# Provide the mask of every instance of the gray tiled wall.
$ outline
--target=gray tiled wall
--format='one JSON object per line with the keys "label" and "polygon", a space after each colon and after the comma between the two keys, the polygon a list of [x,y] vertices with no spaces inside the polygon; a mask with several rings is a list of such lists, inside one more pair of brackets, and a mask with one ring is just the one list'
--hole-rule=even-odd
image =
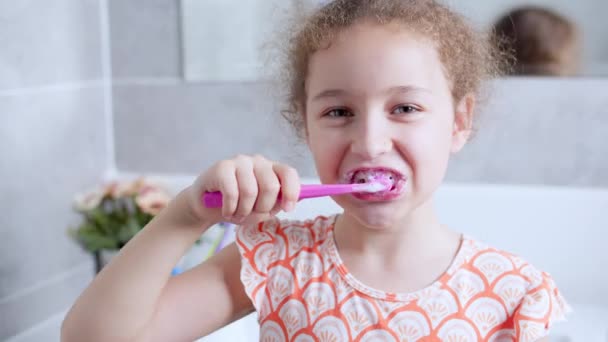
{"label": "gray tiled wall", "polygon": [[297,146],[284,125],[277,111],[276,102],[272,98],[272,86],[262,83],[208,84],[183,82],[181,69],[179,7],[179,0],[138,0],[130,1],[110,0],[110,11],[114,115],[117,167],[120,171],[182,173],[199,172],[218,159],[232,156],[239,153],[261,153],[269,157],[293,164],[304,174],[314,174],[314,167],[302,146]]}
{"label": "gray tiled wall", "polygon": [[55,0],[51,2],[39,1],[0,1],[0,40],[2,44],[2,52],[0,56],[0,88],[4,90],[34,86],[99,79],[100,73],[101,57],[99,53],[100,43],[98,0]]}
{"label": "gray tiled wall", "polygon": [[[117,161],[118,169],[137,172],[197,173],[215,161],[239,153],[258,153],[293,164],[304,176],[314,176],[314,167],[303,146],[293,151],[295,140],[290,137],[291,132],[281,125],[277,104],[266,84],[245,83],[225,84],[185,83],[181,80],[181,63],[179,53],[179,0],[129,1],[111,0],[112,53],[114,68],[114,107]],[[480,112],[480,129],[474,140],[455,158],[449,169],[447,179],[453,182],[471,182],[592,186],[608,187],[608,157],[608,143],[604,137],[608,130],[608,79],[574,78],[570,79],[512,78],[495,82],[492,100]]]}
{"label": "gray tiled wall", "polygon": [[303,174],[314,175],[314,168],[302,146],[297,146],[294,139],[290,139],[291,131],[282,121],[269,93],[268,85],[262,84],[206,85],[194,84],[174,86],[152,85],[114,86],[115,127],[118,169],[139,172],[194,173],[202,171],[215,161],[242,153],[249,154],[260,153],[267,157],[294,165]]}
{"label": "gray tiled wall", "polygon": [[[470,144],[452,160],[447,180],[453,182],[466,182],[590,186],[608,187],[608,142],[606,136],[608,132],[608,80],[592,79],[570,79],[557,81],[546,79],[506,79],[495,83],[492,100],[479,113],[479,129]],[[243,84],[214,86],[199,84],[160,85],[141,84],[114,86],[115,127],[118,169],[138,172],[191,173],[199,172],[215,161],[239,153],[258,153],[292,164],[305,176],[314,176],[314,168],[303,146],[297,146],[289,130],[281,121],[277,106],[265,85]]]}
{"label": "gray tiled wall", "polygon": [[35,1],[0,2],[0,111],[0,205],[3,209],[0,222],[0,341],[15,334],[58,312],[67,309],[92,275],[91,260],[66,236],[66,228],[77,220],[71,211],[72,195],[98,182],[107,164],[106,117],[104,110],[104,88],[101,84],[102,74],[102,58],[100,36],[100,0],[58,0],[53,2]]}
{"label": "gray tiled wall", "polygon": [[522,184],[560,185],[591,187],[608,187],[608,109],[608,79],[559,79],[511,78],[495,82],[491,99],[479,114],[479,130],[468,146],[455,158],[448,175],[450,181]]}
{"label": "gray tiled wall", "polygon": [[179,11],[179,0],[109,0],[110,29],[111,33],[112,74],[115,80],[127,78],[175,78],[181,71],[180,55],[180,28],[178,23]]}

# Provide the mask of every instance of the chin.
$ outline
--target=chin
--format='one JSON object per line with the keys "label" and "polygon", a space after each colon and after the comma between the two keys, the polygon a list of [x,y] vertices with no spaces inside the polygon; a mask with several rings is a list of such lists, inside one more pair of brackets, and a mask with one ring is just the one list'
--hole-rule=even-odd
{"label": "chin", "polygon": [[393,230],[398,227],[403,220],[408,214],[403,206],[403,202],[399,207],[393,205],[377,204],[368,204],[364,206],[344,206],[344,213],[351,219],[356,220],[359,224],[372,230],[383,231]]}

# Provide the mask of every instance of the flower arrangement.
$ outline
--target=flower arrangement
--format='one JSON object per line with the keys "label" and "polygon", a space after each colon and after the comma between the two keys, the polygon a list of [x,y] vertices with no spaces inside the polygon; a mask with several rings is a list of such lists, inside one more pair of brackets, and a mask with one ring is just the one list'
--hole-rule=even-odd
{"label": "flower arrangement", "polygon": [[140,178],[130,181],[114,181],[97,188],[84,194],[76,195],[74,209],[84,218],[78,227],[69,229],[70,235],[86,250],[92,253],[97,253],[104,250],[119,250],[164,208],[166,207],[171,198],[168,192],[160,185],[145,178]]}

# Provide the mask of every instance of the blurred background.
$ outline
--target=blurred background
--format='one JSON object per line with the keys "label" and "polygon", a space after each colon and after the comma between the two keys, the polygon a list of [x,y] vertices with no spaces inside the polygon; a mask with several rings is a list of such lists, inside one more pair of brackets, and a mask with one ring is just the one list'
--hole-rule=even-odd
{"label": "blurred background", "polygon": [[[0,209],[0,341],[58,341],[58,328],[66,311],[95,274],[95,257],[67,233],[68,227],[79,226],[83,215],[73,209],[75,196],[101,184],[146,176],[162,184],[174,194],[215,161],[241,153],[257,153],[294,165],[307,181],[314,182],[316,174],[310,157],[280,117],[276,86],[268,70],[273,70],[275,63],[259,50],[274,34],[275,14],[314,7],[313,0],[0,0]],[[451,0],[446,2],[483,28],[500,27],[500,19],[511,11],[509,23],[522,22],[521,26],[506,25],[506,30],[524,28],[531,37],[526,48],[514,41],[513,49],[521,49],[520,68],[491,84],[492,97],[479,114],[479,132],[449,168],[446,185],[438,192],[437,205],[446,224],[519,255],[552,274],[575,310],[568,323],[556,325],[555,341],[608,341],[608,157],[608,25],[605,20],[608,4],[606,0],[556,1],[496,1]],[[215,336],[219,340],[255,339],[255,318],[249,317]],[[332,202],[321,200],[300,204],[293,218],[338,211]]]}

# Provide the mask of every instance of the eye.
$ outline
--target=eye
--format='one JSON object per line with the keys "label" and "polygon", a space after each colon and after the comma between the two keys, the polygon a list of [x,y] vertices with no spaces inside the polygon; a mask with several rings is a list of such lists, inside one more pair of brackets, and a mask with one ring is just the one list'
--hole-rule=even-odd
{"label": "eye", "polygon": [[415,113],[420,111],[419,109],[414,106],[410,105],[399,105],[401,106],[397,106],[393,111],[394,114],[410,114]]}
{"label": "eye", "polygon": [[354,115],[349,111],[347,109],[341,108],[335,108],[337,109],[332,109],[326,112],[323,116],[330,117],[338,118],[343,117],[350,117]]}

